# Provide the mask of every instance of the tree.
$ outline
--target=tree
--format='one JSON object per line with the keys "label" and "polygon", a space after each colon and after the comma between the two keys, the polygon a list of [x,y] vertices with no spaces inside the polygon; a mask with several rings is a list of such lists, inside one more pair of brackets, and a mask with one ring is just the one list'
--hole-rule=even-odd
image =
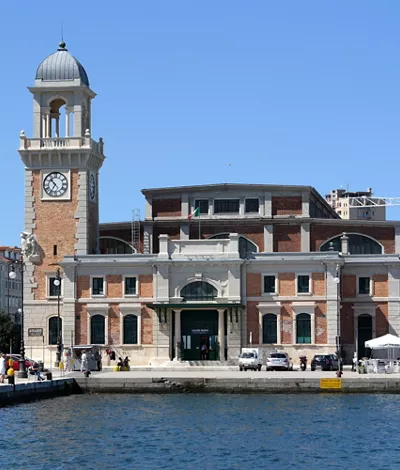
{"label": "tree", "polygon": [[10,341],[14,335],[14,325],[12,320],[10,316],[4,311],[0,311],[0,351],[4,352],[8,352],[10,348]]}

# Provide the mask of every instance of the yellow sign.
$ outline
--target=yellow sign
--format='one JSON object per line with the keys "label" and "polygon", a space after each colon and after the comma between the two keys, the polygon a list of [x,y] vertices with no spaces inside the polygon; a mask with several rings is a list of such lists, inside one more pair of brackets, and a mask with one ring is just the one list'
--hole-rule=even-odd
{"label": "yellow sign", "polygon": [[321,378],[320,381],[320,387],[321,389],[330,390],[341,390],[342,386],[342,379],[340,378]]}

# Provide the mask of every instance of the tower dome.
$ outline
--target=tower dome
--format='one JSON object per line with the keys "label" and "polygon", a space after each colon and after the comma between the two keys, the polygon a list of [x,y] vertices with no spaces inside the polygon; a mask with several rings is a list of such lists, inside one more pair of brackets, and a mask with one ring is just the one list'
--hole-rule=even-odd
{"label": "tower dome", "polygon": [[84,85],[89,86],[89,80],[86,71],[80,62],[67,51],[66,46],[66,42],[60,42],[58,50],[42,61],[36,72],[36,80],[49,81],[66,81],[78,79]]}

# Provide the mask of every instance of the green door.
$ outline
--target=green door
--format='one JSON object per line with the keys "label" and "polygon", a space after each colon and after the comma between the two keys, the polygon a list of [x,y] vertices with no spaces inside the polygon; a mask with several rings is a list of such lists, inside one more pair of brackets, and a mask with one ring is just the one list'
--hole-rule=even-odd
{"label": "green door", "polygon": [[182,359],[190,361],[211,360],[218,360],[217,354],[218,346],[218,311],[212,310],[183,310],[181,314],[182,352]]}

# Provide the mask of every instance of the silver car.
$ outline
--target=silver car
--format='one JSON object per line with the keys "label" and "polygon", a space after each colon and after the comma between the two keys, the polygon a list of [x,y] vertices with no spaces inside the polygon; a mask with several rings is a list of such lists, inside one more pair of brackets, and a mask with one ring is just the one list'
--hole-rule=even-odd
{"label": "silver car", "polygon": [[275,352],[269,354],[266,361],[266,371],[277,370],[293,370],[293,364],[291,359],[286,352]]}

